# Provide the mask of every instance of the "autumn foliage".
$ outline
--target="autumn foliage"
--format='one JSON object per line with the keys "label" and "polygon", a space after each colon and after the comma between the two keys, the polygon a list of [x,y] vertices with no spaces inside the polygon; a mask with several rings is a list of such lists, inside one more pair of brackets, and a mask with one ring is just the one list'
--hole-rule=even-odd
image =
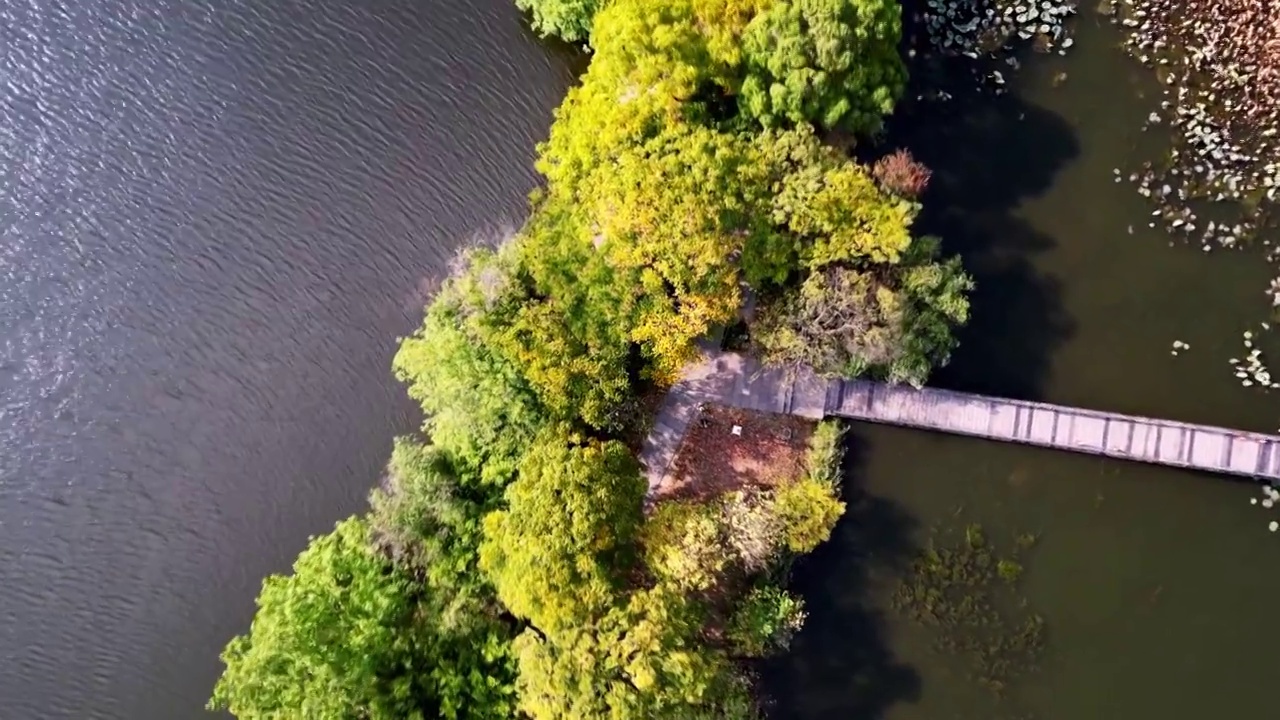
{"label": "autumn foliage", "polygon": [[884,188],[905,198],[916,199],[924,193],[932,174],[928,168],[914,159],[908,150],[900,149],[879,159],[873,166],[872,173],[876,179]]}

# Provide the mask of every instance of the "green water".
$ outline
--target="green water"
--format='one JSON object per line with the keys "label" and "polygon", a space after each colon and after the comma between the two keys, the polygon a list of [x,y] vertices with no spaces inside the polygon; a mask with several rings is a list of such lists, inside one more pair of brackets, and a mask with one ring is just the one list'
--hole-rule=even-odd
{"label": "green water", "polygon": [[[811,618],[790,653],[764,672],[776,718],[1131,720],[1276,717],[1279,664],[1280,536],[1267,533],[1268,513],[1249,504],[1253,486],[1221,477],[892,428],[859,426],[852,432],[847,514],[830,542],[796,568],[795,586],[808,600]],[[997,102],[966,102],[914,116],[900,136],[937,172],[926,221],[963,255],[980,286],[966,343],[938,383],[959,388],[1095,408],[1274,432],[1280,427],[1280,397],[1238,385],[1227,358],[1244,356],[1240,336],[1270,315],[1264,290],[1271,271],[1258,252],[1202,252],[1146,227],[1152,205],[1112,177],[1163,151],[1159,135],[1139,129],[1158,98],[1151,74],[1115,50],[1120,36],[1087,9],[1081,12],[1072,56],[1033,58],[1018,76],[1016,93]],[[1018,532],[1040,534],[1016,591],[1048,624],[1048,642],[1040,662],[998,697],[970,679],[965,660],[934,649],[939,633],[896,614],[888,601],[912,552],[928,543],[932,527],[959,528],[980,522],[994,541],[1010,544]],[[1171,357],[1173,340],[1188,342],[1192,349]],[[1269,335],[1259,345],[1280,357],[1280,348]]]}

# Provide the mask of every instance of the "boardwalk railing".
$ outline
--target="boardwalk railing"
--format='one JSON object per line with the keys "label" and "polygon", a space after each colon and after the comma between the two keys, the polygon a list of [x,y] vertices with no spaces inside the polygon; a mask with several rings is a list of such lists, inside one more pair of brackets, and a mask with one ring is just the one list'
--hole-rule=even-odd
{"label": "boardwalk railing", "polygon": [[734,353],[710,352],[702,362],[690,367],[669,395],[641,458],[653,489],[662,484],[680,440],[699,403],[715,403],[746,409],[790,414],[816,419],[829,416],[908,427],[1198,470],[1280,481],[1280,437],[1215,427],[927,388],[917,389],[862,380],[823,379],[806,370],[763,369],[755,359]]}

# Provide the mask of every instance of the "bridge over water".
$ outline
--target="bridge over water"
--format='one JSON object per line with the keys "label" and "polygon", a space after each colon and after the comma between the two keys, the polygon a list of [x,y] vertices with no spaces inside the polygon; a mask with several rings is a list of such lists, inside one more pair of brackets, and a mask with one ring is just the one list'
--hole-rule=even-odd
{"label": "bridge over water", "polygon": [[665,400],[640,457],[652,490],[663,482],[686,429],[702,403],[713,403],[752,410],[790,414],[814,419],[840,417],[1150,463],[1280,482],[1280,436],[980,395],[931,388],[919,389],[861,380],[821,378],[806,370],[765,369],[756,360],[738,353],[707,352],[703,361],[689,367]]}

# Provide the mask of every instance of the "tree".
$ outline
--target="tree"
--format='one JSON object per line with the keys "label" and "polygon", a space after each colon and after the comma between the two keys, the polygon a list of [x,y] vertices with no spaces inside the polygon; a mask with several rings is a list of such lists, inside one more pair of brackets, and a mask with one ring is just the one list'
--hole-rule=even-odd
{"label": "tree", "polygon": [[905,88],[906,70],[897,48],[902,36],[901,7],[893,0],[778,0],[751,21],[742,37],[745,72],[740,104],[745,114],[769,127],[787,123],[813,122],[827,128],[842,128],[861,133],[875,132]]}
{"label": "tree", "polygon": [[589,37],[593,19],[602,4],[602,0],[516,0],[517,7],[531,14],[531,27],[543,37],[553,35],[572,43],[586,41]]}
{"label": "tree", "polygon": [[519,708],[534,720],[721,720],[748,720],[758,716],[746,682],[723,652],[714,648],[703,639],[704,612],[680,590],[661,585],[634,593],[626,605],[617,606],[592,626],[577,628],[552,640],[529,630],[515,641],[520,667],[518,686]]}
{"label": "tree", "polygon": [[694,342],[714,326],[731,321],[741,305],[738,257],[758,236],[773,234],[767,215],[768,170],[749,144],[737,136],[690,124],[679,124],[664,129],[653,138],[620,153],[615,161],[599,168],[582,182],[584,201],[600,251],[622,279],[630,280],[636,311],[629,337],[644,348],[660,376],[672,377],[691,356]]}
{"label": "tree", "polygon": [[500,486],[508,482],[523,449],[547,419],[547,412],[516,361],[502,350],[500,335],[525,298],[524,290],[515,279],[515,251],[508,246],[499,252],[478,249],[462,254],[456,269],[426,310],[423,326],[412,336],[402,339],[392,365],[397,378],[408,385],[409,396],[418,401],[427,417],[424,428],[434,445],[449,453],[452,459],[478,473],[484,481]]}
{"label": "tree", "polygon": [[919,207],[911,201],[897,197],[881,189],[866,169],[819,142],[810,126],[802,126],[793,130],[766,132],[759,136],[758,143],[776,177],[772,207],[773,219],[798,239],[799,261],[811,269],[842,262],[898,263],[912,242],[910,228]]}
{"label": "tree", "polygon": [[733,552],[728,543],[719,509],[715,504],[672,501],[659,503],[647,516],[643,531],[644,558],[647,567],[659,582],[694,593],[707,592],[719,583],[732,558]]}
{"label": "tree", "polygon": [[539,202],[519,238],[517,248],[519,273],[527,296],[495,338],[505,355],[512,357],[550,415],[557,421],[572,423],[583,422],[597,429],[615,429],[620,422],[620,412],[631,398],[629,360],[632,349],[628,334],[634,312],[630,287],[604,259],[582,230],[581,217],[562,196],[552,195]]}
{"label": "tree", "polygon": [[437,633],[430,625],[430,602],[408,575],[395,570],[371,550],[369,525],[362,519],[351,518],[338,524],[333,533],[313,538],[294,564],[293,575],[267,577],[257,601],[258,609],[248,634],[231,640],[222,656],[226,669],[215,687],[209,708],[228,710],[242,720],[351,720],[396,720],[436,718],[508,718],[512,680],[507,636],[499,630],[460,637]]}
{"label": "tree", "polygon": [[507,508],[490,514],[484,521],[484,540],[480,550],[480,566],[492,578],[500,599],[512,613],[531,622],[544,634],[558,633],[601,614],[616,601],[642,518],[642,501],[647,488],[629,451],[618,442],[583,441],[561,432],[548,432],[530,447],[520,467],[519,476],[506,490]]}
{"label": "tree", "polygon": [[478,547],[481,542],[481,519],[500,499],[502,491],[461,475],[442,450],[404,438],[399,438],[395,441],[384,484],[371,493],[369,519],[375,546],[398,568],[408,573],[438,599],[437,624],[451,630],[463,630],[475,624],[493,621],[497,615],[497,601],[492,587],[478,568]]}
{"label": "tree", "polygon": [[572,202],[589,198],[578,193],[581,181],[613,161],[620,152],[639,146],[665,129],[688,121],[696,98],[709,87],[729,82],[724,73],[731,72],[712,56],[690,0],[656,0],[652,2],[613,2],[600,11],[593,30],[594,57],[580,85],[572,89],[556,112],[549,139],[540,145],[537,169],[547,178],[550,194],[566,194]]}
{"label": "tree", "polygon": [[806,364],[821,374],[854,377],[870,372],[889,381],[922,386],[932,369],[946,363],[956,343],[953,330],[968,319],[967,293],[974,287],[957,260],[936,261],[937,240],[923,237],[909,252],[900,266],[878,270],[860,270],[838,265],[814,272],[800,285],[760,312],[753,337],[766,362],[777,365]]}
{"label": "tree", "polygon": [[807,477],[783,485],[775,491],[770,510],[777,519],[783,544],[793,553],[801,554],[809,552],[828,539],[835,525],[845,510],[845,504],[839,500],[832,485]]}

